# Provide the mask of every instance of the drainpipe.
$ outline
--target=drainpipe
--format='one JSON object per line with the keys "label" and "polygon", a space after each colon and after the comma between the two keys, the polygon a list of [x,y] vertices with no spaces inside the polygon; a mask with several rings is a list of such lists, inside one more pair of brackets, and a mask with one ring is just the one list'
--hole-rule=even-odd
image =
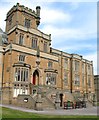
{"label": "drainpipe", "polygon": [[71,56],[70,61],[70,72],[71,70],[70,74],[71,72],[70,76],[70,80],[71,78],[70,83],[70,90],[71,94],[72,92],[73,82],[72,84],[73,80],[71,79],[73,79],[72,75],[73,73],[73,69],[72,71],[73,67],[73,61]]}

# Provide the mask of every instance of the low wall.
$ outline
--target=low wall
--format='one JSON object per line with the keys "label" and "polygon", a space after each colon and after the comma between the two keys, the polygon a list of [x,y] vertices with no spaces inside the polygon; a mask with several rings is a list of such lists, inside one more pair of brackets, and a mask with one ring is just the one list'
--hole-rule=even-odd
{"label": "low wall", "polygon": [[21,107],[27,107],[25,108],[35,109],[35,105],[36,103],[34,99],[29,95],[18,95],[17,100],[17,105]]}

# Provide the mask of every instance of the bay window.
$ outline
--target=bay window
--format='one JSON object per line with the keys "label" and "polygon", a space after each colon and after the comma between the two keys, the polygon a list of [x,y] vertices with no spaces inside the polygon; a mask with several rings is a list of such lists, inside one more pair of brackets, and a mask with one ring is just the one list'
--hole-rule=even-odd
{"label": "bay window", "polygon": [[15,81],[25,81],[23,82],[28,81],[29,75],[29,69],[28,68],[24,68],[20,67],[21,68],[15,68]]}

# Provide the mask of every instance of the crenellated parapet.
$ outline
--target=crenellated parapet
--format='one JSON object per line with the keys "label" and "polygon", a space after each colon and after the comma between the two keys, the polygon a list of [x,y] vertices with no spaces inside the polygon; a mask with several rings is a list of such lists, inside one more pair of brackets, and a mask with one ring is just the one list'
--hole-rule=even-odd
{"label": "crenellated parapet", "polygon": [[8,17],[16,11],[18,11],[23,12],[35,17],[36,18],[36,22],[38,26],[40,22],[40,8],[41,10],[40,6],[36,6],[36,11],[24,6],[25,5],[21,5],[18,3],[12,7],[7,14],[6,21]]}

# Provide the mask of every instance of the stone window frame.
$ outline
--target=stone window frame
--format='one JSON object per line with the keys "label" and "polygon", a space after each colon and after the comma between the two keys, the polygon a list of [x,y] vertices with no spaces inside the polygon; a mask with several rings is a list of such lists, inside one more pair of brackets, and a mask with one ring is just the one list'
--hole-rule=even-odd
{"label": "stone window frame", "polygon": [[91,67],[89,63],[87,67],[88,73],[89,76],[91,73]]}
{"label": "stone window frame", "polygon": [[34,49],[37,49],[38,43],[38,39],[36,37],[32,37],[31,47]]}
{"label": "stone window frame", "polygon": [[74,63],[75,65],[74,70],[78,72],[80,68],[80,62],[77,60],[76,59]]}
{"label": "stone window frame", "polygon": [[48,69],[52,69],[53,67],[53,62],[52,61],[48,61]]}
{"label": "stone window frame", "polygon": [[22,33],[20,33],[19,38],[19,45],[23,45],[24,39],[24,34]]}
{"label": "stone window frame", "polygon": [[76,74],[74,78],[74,85],[76,86],[80,86],[80,75],[78,75]]}
{"label": "stone window frame", "polygon": [[25,21],[24,26],[28,28],[30,28],[31,22],[31,20],[27,18],[25,18]]}
{"label": "stone window frame", "polygon": [[45,40],[44,42],[44,46],[43,49],[44,47],[44,52],[45,52],[49,51],[47,49],[47,44],[48,44]]}
{"label": "stone window frame", "polygon": [[65,71],[64,74],[64,84],[67,85],[68,85],[68,83],[69,73]]}
{"label": "stone window frame", "polygon": [[50,73],[46,73],[46,85],[56,85],[56,78],[57,74],[56,73],[52,73],[48,72]]}
{"label": "stone window frame", "polygon": [[8,19],[9,25],[11,26],[12,25],[12,21],[13,15],[10,15]]}
{"label": "stone window frame", "polygon": [[86,64],[82,63],[82,73],[85,73],[85,65]]}
{"label": "stone window frame", "polygon": [[88,76],[88,82],[87,83],[89,88],[91,88],[91,76]]}
{"label": "stone window frame", "polygon": [[25,62],[25,55],[20,54],[19,57],[19,62]]}
{"label": "stone window frame", "polygon": [[13,97],[15,98],[20,94],[28,94],[29,90],[29,86],[28,85],[20,84],[14,84],[13,91]]}
{"label": "stone window frame", "polygon": [[68,58],[64,58],[64,69],[68,69]]}
{"label": "stone window frame", "polygon": [[29,68],[23,67],[15,67],[15,81],[21,82],[19,81],[21,81],[25,82],[29,80]]}

